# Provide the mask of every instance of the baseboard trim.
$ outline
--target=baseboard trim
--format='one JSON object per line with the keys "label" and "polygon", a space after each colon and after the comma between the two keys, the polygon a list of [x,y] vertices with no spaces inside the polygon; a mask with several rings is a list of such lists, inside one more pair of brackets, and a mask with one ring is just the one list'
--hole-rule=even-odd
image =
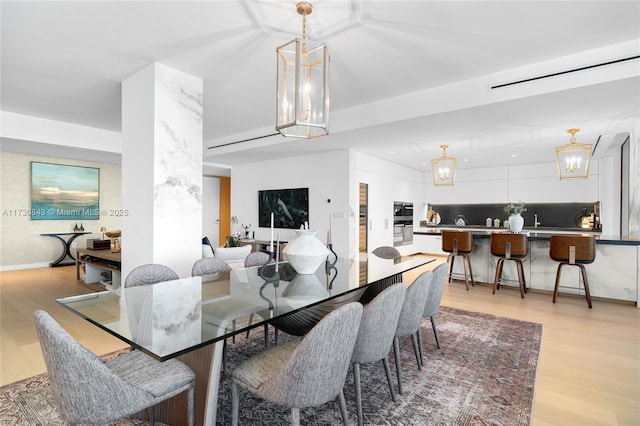
{"label": "baseboard trim", "polygon": [[0,272],[7,271],[17,270],[28,269],[34,269],[38,268],[49,267],[49,262],[43,263],[24,264],[20,265],[12,265],[0,266]]}

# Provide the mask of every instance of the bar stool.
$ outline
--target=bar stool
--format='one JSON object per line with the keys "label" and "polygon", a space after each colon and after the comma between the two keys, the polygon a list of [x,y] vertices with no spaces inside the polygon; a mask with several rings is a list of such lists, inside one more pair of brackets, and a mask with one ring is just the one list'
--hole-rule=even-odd
{"label": "bar stool", "polygon": [[560,262],[557,271],[553,296],[553,302],[555,304],[559,286],[561,273],[561,268],[565,265],[574,265],[580,268],[582,279],[584,285],[586,298],[589,308],[592,308],[592,306],[585,265],[594,262],[595,258],[595,239],[591,236],[565,235],[552,235],[550,238],[550,258]]}
{"label": "bar stool", "polygon": [[447,260],[449,264],[448,278],[451,279],[455,257],[459,256],[463,257],[464,272],[466,289],[469,290],[469,278],[473,287],[475,286],[469,254],[474,250],[472,233],[468,231],[453,231],[443,230],[441,234],[442,236],[442,251],[450,253]]}
{"label": "bar stool", "polygon": [[517,233],[491,233],[491,254],[500,257],[497,262],[493,288],[493,295],[499,289],[505,260],[511,260],[515,262],[517,271],[521,298],[524,298],[524,294],[527,293],[523,264],[522,259],[527,256],[529,250],[527,237],[523,234]]}

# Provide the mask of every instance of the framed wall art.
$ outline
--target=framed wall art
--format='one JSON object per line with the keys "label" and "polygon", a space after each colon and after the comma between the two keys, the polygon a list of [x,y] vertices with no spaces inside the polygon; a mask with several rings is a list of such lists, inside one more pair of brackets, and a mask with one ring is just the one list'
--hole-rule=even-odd
{"label": "framed wall art", "polygon": [[299,229],[301,225],[309,222],[309,192],[308,188],[296,188],[292,189],[264,190],[259,190],[259,227],[270,227],[271,212],[274,214],[274,228],[280,228]]}
{"label": "framed wall art", "polygon": [[99,220],[99,168],[36,162],[31,162],[31,216],[32,220]]}

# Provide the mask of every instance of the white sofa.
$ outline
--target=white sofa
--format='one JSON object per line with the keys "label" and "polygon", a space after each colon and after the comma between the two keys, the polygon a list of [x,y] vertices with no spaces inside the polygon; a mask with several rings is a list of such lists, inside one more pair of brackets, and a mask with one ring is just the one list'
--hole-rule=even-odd
{"label": "white sofa", "polygon": [[233,269],[243,268],[245,260],[253,248],[249,245],[237,247],[217,247],[212,249],[210,245],[206,244],[203,244],[202,249],[202,257],[217,257],[224,261]]}

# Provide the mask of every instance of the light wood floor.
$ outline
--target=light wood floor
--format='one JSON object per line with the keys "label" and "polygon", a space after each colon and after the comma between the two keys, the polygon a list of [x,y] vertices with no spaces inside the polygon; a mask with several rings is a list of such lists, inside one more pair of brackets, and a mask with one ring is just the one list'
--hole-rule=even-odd
{"label": "light wood floor", "polygon": [[[543,337],[536,389],[533,424],[537,426],[554,425],[568,426],[579,425],[640,425],[640,309],[633,306],[596,300],[589,310],[583,297],[560,296],[557,304],[552,304],[550,294],[530,293],[523,300],[516,289],[503,288],[493,295],[491,286],[477,286],[466,292],[464,283],[454,282],[446,287],[441,305],[535,322],[543,324]],[[31,317],[33,310],[46,309],[75,337],[96,354],[104,354],[123,347],[123,343],[56,304],[54,299],[90,291],[74,283],[74,267],[64,267],[0,272],[0,386],[46,371]],[[406,274],[404,280],[408,283],[424,270],[433,268],[445,258],[438,262]]]}

